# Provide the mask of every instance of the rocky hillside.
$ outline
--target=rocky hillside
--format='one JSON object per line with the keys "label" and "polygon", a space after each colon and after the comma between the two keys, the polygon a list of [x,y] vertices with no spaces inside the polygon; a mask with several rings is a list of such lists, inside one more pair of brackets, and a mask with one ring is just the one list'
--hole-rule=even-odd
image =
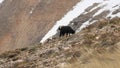
{"label": "rocky hillside", "polygon": [[95,0],[91,0],[93,1],[93,4],[87,7],[84,11],[85,12],[83,12],[77,17],[72,20],[69,24],[71,26],[76,30],[78,30],[78,32],[84,27],[88,25],[96,22],[97,21],[106,20],[104,19],[108,20],[106,19],[111,19],[115,17],[120,17],[120,3],[119,5],[120,1],[116,0],[115,1],[111,0],[96,0],[95,4],[94,1]]}
{"label": "rocky hillside", "polygon": [[55,23],[55,22],[63,17],[76,3],[80,1],[81,0],[62,0],[64,1],[56,0],[24,0],[4,0],[0,5],[0,53],[5,51],[8,50],[12,50],[17,48],[26,46],[30,45],[34,45],[32,44],[39,42],[42,38],[49,30]]}
{"label": "rocky hillside", "polygon": [[58,20],[56,23],[49,31],[42,39],[40,42],[42,43],[43,42],[47,39],[52,37],[57,34],[57,28],[62,25],[67,25],[71,26],[75,31],[76,29],[76,32],[78,32],[84,28],[85,27],[91,24],[96,22],[97,21],[108,19],[111,19],[115,17],[120,17],[120,0],[83,0],[79,2],[74,6],[73,5],[73,9],[66,13],[64,17],[61,18],[63,19]]}
{"label": "rocky hillside", "polygon": [[[1,0],[4,2],[0,3],[0,53],[1,53],[7,50],[12,50],[18,48],[29,46],[34,44],[37,43],[43,39],[43,41],[52,36],[55,35],[55,30],[51,31],[53,30],[50,29],[55,27],[56,30],[59,25],[56,26],[56,24],[61,24],[62,25],[66,24],[67,25],[69,24],[72,28],[78,32],[86,25],[94,23],[99,20],[99,21],[109,19],[111,19],[115,17],[120,17],[120,0],[90,0],[92,1],[86,0],[65,0],[61,1],[57,0],[19,0]],[[50,36],[47,36],[48,35]]]}
{"label": "rocky hillside", "polygon": [[118,68],[120,64],[120,48],[120,18],[113,18],[115,19],[107,20],[101,20],[85,28],[81,31],[76,34],[70,36],[66,36],[59,38],[55,38],[51,40],[47,40],[45,43],[41,44],[37,44],[33,46],[14,50],[15,51],[8,51],[0,55],[0,68]]}

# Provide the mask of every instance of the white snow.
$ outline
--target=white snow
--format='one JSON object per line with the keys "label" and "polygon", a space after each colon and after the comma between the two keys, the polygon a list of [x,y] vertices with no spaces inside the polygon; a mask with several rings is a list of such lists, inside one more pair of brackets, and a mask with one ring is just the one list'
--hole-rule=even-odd
{"label": "white snow", "polygon": [[120,13],[116,13],[118,14],[107,16],[112,18],[116,17],[120,17]]}
{"label": "white snow", "polygon": [[[118,17],[120,17],[120,13],[118,13],[114,15],[112,15],[112,12],[116,9],[120,8],[120,0],[109,0],[105,1],[99,5],[94,8],[89,11],[91,11],[101,6],[102,7],[104,7],[98,11],[98,12],[93,15],[94,18],[95,16],[100,14],[101,13],[106,10],[110,10],[110,14],[107,15],[106,18],[110,17],[113,18],[117,16]],[[77,31],[77,32],[81,31],[81,30],[89,25],[94,23],[95,22],[97,21],[95,19],[93,22],[89,22],[89,20],[85,22],[84,22]],[[115,6],[117,7],[113,8]],[[119,5],[117,6],[115,5]]]}
{"label": "white snow", "polygon": [[[81,1],[74,6],[72,11],[71,9],[63,18],[56,22],[56,23],[48,33],[44,36],[40,42],[42,43],[47,39],[51,37],[57,33],[57,28],[62,25],[68,25],[70,21],[71,21],[75,18],[82,14],[85,10],[87,8],[95,3],[101,3],[99,5],[92,9],[90,10],[94,10],[96,8],[102,6],[100,7],[104,7],[98,11],[98,12],[93,15],[93,17],[97,15],[98,15],[105,10],[110,10],[112,13],[113,8],[112,7],[118,4],[119,5],[120,4],[120,0],[83,0]],[[90,19],[84,23],[83,24],[79,29],[78,31],[91,24],[89,21]],[[118,16],[120,16],[120,13],[118,13]],[[94,20],[93,23],[95,22]],[[114,16],[116,16],[115,14]]]}
{"label": "white snow", "polygon": [[53,27],[43,38],[40,42],[43,42],[47,39],[56,34],[57,30],[57,28],[61,25],[68,25],[70,21],[71,21],[75,18],[77,17],[84,12],[86,8],[90,6],[94,3],[99,3],[104,1],[102,0],[89,0],[91,1],[87,0],[83,0],[81,1],[80,1],[77,5],[73,7],[73,10],[69,11],[61,20],[57,21],[55,25]]}
{"label": "white snow", "polygon": [[[105,7],[101,9],[99,11],[93,15],[93,17],[100,14],[101,13],[106,10],[110,10],[111,13],[114,9],[113,7],[120,4],[120,0],[109,0],[105,1],[99,5],[103,6]],[[105,5],[106,6],[104,6],[104,5]]]}
{"label": "white snow", "polygon": [[119,9],[120,11],[120,1],[119,4],[115,7],[112,8],[110,14],[107,15],[107,17],[109,17],[113,18],[117,16],[118,17],[120,17],[120,12],[116,14],[113,15],[112,13],[115,12],[113,11]]}
{"label": "white snow", "polygon": [[5,0],[0,0],[0,4],[1,3]]}
{"label": "white snow", "polygon": [[97,20],[95,20],[91,22],[89,21],[92,19],[89,19],[89,20],[83,23],[80,27],[80,29],[79,27],[76,31],[76,33],[80,31],[84,28],[90,25],[91,24],[95,23]]}

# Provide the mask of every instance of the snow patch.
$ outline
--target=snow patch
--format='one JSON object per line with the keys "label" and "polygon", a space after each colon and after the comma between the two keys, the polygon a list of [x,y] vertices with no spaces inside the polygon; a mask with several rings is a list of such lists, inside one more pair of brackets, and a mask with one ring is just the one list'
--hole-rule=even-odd
{"label": "snow patch", "polygon": [[[98,11],[98,12],[93,15],[93,17],[94,17],[102,13],[103,11],[108,10],[110,11],[110,14],[107,15],[106,18],[111,17],[109,18],[120,17],[120,12],[116,14],[113,15],[112,13],[115,12],[113,11],[120,8],[120,0],[108,0],[106,1],[105,1],[94,8],[89,11],[91,11],[99,7],[104,7]],[[84,22],[76,32],[78,32],[82,30],[84,28],[90,25],[91,24],[92,24],[98,20],[95,20],[91,22],[88,22],[91,20],[89,19],[88,21]],[[115,6],[115,7],[114,8],[114,6]]]}
{"label": "snow patch", "polygon": [[[98,15],[104,11],[109,10],[110,11],[110,15],[109,13],[107,17],[106,15],[106,19],[108,17],[112,17],[112,18],[116,16],[120,17],[120,13],[114,14],[113,16],[112,12],[116,9],[118,9],[117,5],[118,6],[120,6],[119,3],[120,5],[120,0],[81,0],[80,2],[76,4],[77,5],[73,7],[73,10],[71,10],[60,20],[56,22],[56,23],[48,33],[44,36],[40,42],[43,43],[43,42],[57,33],[57,28],[62,25],[68,25],[70,22],[71,21],[75,18],[76,18],[80,15],[84,13],[85,15],[85,9],[87,9],[87,8],[95,3],[99,3],[99,5],[94,8],[89,11],[91,11],[99,7],[101,7],[101,9],[92,16],[94,17]],[[76,31],[79,31],[86,27],[87,26],[97,21],[90,22],[91,19],[89,19],[89,20],[83,23],[82,26]]]}
{"label": "snow patch", "polygon": [[120,17],[120,13],[116,13],[118,14],[107,16],[110,17],[111,19],[115,17]]}
{"label": "snow patch", "polygon": [[[110,10],[110,12],[113,12],[114,8],[113,7],[120,4],[120,0],[108,0],[103,2],[103,3],[100,4],[101,6],[104,6],[102,9],[100,9],[97,13],[94,14],[93,17],[97,16],[98,15],[104,11],[106,10]],[[105,6],[104,6],[105,5]]]}
{"label": "snow patch", "polygon": [[56,23],[50,31],[44,36],[40,42],[43,43],[43,42],[57,33],[57,28],[62,25],[68,25],[70,21],[71,21],[75,18],[77,17],[84,12],[86,8],[87,8],[95,3],[100,3],[104,1],[102,0],[83,0],[78,3],[77,4],[77,5],[73,7],[73,10],[69,11],[62,19],[56,22]]}
{"label": "snow patch", "polygon": [[111,14],[115,11],[114,10],[120,9],[120,4],[112,8],[111,12],[109,12],[111,13],[107,15],[107,19],[109,16],[111,19],[117,16],[118,17],[120,17],[120,12],[116,14]]}
{"label": "snow patch", "polygon": [[80,29],[79,27],[76,31],[76,33],[80,31],[84,28],[96,22],[98,20],[95,20],[91,22],[89,21],[92,19],[89,19],[89,20],[83,23],[80,27]]}
{"label": "snow patch", "polygon": [[0,0],[0,5],[3,1],[5,0]]}

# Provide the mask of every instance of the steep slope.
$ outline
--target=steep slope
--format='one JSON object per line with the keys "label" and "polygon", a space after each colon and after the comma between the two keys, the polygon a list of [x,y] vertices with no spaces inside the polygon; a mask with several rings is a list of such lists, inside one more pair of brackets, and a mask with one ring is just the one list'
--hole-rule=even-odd
{"label": "steep slope", "polygon": [[8,50],[15,49],[17,48],[26,46],[31,45],[40,41],[42,38],[49,30],[55,23],[58,20],[67,12],[71,9],[73,5],[74,5],[81,0],[65,0],[61,1],[57,0],[25,0],[4,0],[0,5],[0,53],[5,51]]}
{"label": "steep slope", "polygon": [[[70,25],[73,25],[73,28],[78,30],[76,31],[78,32],[85,27],[93,23],[94,23],[99,20],[99,21],[103,20],[107,20],[108,18],[108,20],[113,18],[116,17],[120,17],[120,1],[118,0],[99,0],[99,1],[95,3],[95,2],[90,6],[85,9],[85,11],[72,21],[71,21]],[[78,27],[76,27],[77,24]]]}
{"label": "steep slope", "polygon": [[31,47],[25,48],[17,49],[13,51],[9,51],[4,53],[0,55],[0,68],[118,68],[120,64],[120,25],[120,18],[114,18],[114,19],[107,21],[106,20],[98,21],[95,23],[85,28],[81,31],[78,33],[67,37],[63,37],[50,40],[43,44],[35,45]]}
{"label": "steep slope", "polygon": [[75,32],[78,32],[85,27],[99,20],[111,19],[115,17],[120,17],[120,0],[83,0],[79,2],[74,6],[73,10],[70,10],[62,19],[58,20],[54,26],[52,28],[45,36],[41,41],[42,42],[43,42],[47,39],[52,37],[50,36],[54,36],[57,32],[57,28],[62,25],[70,25],[74,30],[78,30]]}

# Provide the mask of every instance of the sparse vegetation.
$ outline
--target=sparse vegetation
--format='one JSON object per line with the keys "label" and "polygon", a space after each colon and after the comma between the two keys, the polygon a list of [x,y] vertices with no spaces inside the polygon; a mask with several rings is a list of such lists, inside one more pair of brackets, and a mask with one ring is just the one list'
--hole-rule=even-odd
{"label": "sparse vegetation", "polygon": [[43,44],[37,45],[30,47],[23,48],[12,51],[9,51],[4,53],[0,55],[0,68],[39,68],[118,68],[120,64],[120,42],[120,18],[115,18],[109,21],[98,21],[98,22],[87,27],[80,32],[76,34],[70,36],[64,37],[66,36],[59,38],[55,38]]}

